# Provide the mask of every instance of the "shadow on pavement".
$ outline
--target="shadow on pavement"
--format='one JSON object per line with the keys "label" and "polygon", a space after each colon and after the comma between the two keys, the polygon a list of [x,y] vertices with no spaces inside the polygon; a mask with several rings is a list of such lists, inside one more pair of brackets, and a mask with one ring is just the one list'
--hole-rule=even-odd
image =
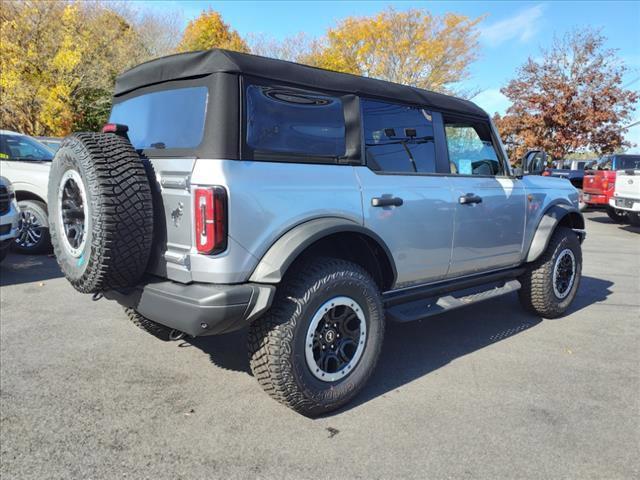
{"label": "shadow on pavement", "polygon": [[[362,392],[347,406],[337,412],[349,410],[432,372],[456,359],[534,327],[542,322],[541,318],[526,312],[521,308],[516,294],[499,298],[437,316],[427,320],[401,324],[388,322],[381,356],[375,372]],[[219,367],[251,374],[247,357],[246,329],[226,335],[191,339],[190,344],[208,354],[212,363]],[[611,293],[612,282],[596,278],[585,276],[581,281],[579,293],[567,314],[572,314],[592,304],[604,301]]]}
{"label": "shadow on pavement", "polygon": [[55,259],[52,255],[25,255],[10,253],[4,261],[0,265],[0,286],[7,286],[42,281],[62,277],[62,273],[59,268]]}

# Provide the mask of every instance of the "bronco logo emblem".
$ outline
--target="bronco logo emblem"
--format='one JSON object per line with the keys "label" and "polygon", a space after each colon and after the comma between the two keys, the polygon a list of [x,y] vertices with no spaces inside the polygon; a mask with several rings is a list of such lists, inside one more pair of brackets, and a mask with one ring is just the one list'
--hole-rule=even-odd
{"label": "bronco logo emblem", "polygon": [[184,206],[182,202],[179,202],[177,208],[171,212],[171,216],[174,224],[177,228],[179,226],[183,213]]}

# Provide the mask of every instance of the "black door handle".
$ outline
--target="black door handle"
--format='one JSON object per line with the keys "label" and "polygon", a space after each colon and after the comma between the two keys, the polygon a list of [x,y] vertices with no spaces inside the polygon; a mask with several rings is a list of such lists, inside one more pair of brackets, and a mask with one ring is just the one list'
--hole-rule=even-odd
{"label": "black door handle", "polygon": [[377,207],[394,206],[398,207],[403,205],[403,199],[398,197],[375,197],[371,199],[371,204],[373,207]]}
{"label": "black door handle", "polygon": [[478,204],[482,202],[482,197],[479,196],[472,193],[466,193],[468,194],[459,197],[459,203],[462,204]]}

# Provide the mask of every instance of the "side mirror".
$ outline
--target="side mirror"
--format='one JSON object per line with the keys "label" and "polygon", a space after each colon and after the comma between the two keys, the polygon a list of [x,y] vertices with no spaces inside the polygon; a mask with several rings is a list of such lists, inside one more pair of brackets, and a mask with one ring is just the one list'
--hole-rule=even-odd
{"label": "side mirror", "polygon": [[522,159],[522,163],[524,174],[539,175],[545,170],[547,162],[547,155],[545,151],[539,150],[530,150],[524,155]]}

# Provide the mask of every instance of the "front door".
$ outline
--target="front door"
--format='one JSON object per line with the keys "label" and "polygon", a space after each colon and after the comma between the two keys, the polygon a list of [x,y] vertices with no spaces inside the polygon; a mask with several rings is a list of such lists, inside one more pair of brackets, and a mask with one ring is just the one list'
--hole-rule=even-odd
{"label": "front door", "polygon": [[493,141],[489,122],[444,117],[452,186],[456,207],[451,264],[448,277],[455,277],[518,265],[522,257],[526,210],[526,193],[521,181],[508,175],[506,166]]}

